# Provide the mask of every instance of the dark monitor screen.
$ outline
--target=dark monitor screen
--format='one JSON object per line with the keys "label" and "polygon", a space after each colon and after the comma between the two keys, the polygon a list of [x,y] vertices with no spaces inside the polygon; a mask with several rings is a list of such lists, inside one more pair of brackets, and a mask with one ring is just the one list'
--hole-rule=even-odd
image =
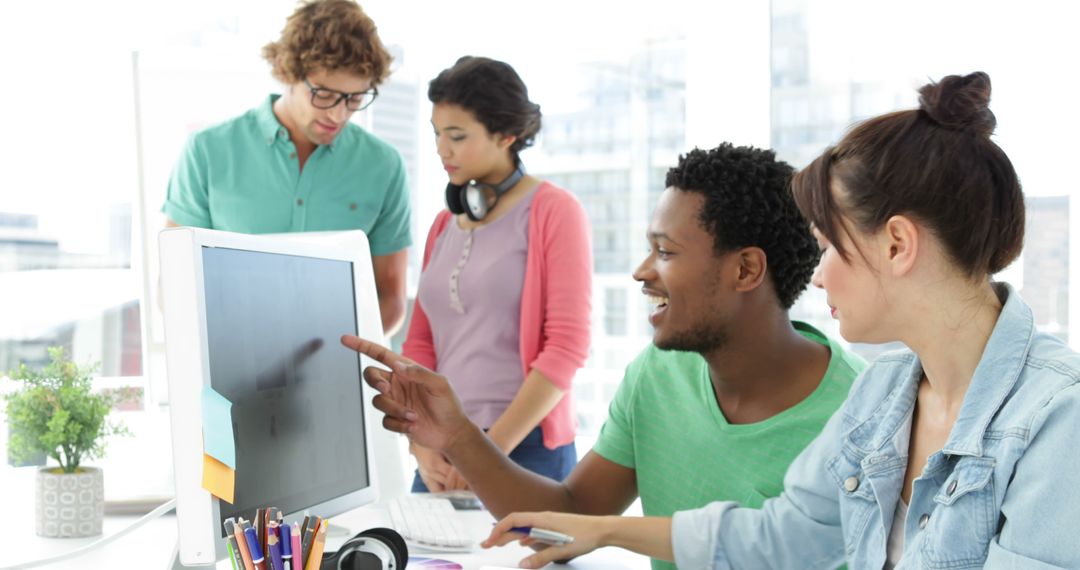
{"label": "dark monitor screen", "polygon": [[251,519],[258,507],[275,506],[285,513],[294,513],[370,486],[358,355],[340,345],[339,336],[358,332],[352,262],[203,246],[202,255],[211,387],[231,403],[236,448],[235,503],[220,502],[221,519],[239,516]]}

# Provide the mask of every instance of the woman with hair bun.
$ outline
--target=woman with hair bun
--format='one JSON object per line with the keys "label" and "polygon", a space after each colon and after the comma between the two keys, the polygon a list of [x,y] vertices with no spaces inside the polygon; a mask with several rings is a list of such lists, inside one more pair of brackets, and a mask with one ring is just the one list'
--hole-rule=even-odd
{"label": "woman with hair bun", "polygon": [[611,544],[675,562],[682,568],[834,568],[845,561],[852,568],[1080,568],[1080,456],[1073,443],[1080,431],[1080,357],[1055,337],[1037,331],[1031,310],[1010,285],[992,279],[1021,252],[1025,227],[1023,193],[1010,160],[990,138],[996,121],[989,108],[990,78],[984,73],[948,77],[921,88],[919,109],[890,113],[861,123],[793,178],[793,192],[823,251],[812,282],[825,290],[842,335],[851,342],[903,342],[908,349],[880,356],[854,383],[847,401],[786,472],[784,493],[755,511],[727,501],[664,518],[592,520],[567,514],[512,514],[497,525],[486,545],[521,538],[510,527],[540,527],[574,535],[574,543],[540,552],[525,561],[528,568]]}
{"label": "woman with hair bun", "polygon": [[[437,216],[428,234],[416,302],[403,351],[403,355],[454,380],[454,388],[468,415],[514,461],[536,473],[561,481],[577,462],[575,445],[576,425],[570,390],[573,376],[583,366],[588,352],[592,262],[588,222],[583,207],[568,191],[526,173],[518,153],[531,145],[541,126],[540,106],[529,100],[526,86],[510,65],[489,58],[466,56],[438,75],[429,85],[436,148],[449,179],[445,194],[447,208]],[[411,444],[418,466],[413,492],[465,489],[466,483],[447,460],[434,451]]]}

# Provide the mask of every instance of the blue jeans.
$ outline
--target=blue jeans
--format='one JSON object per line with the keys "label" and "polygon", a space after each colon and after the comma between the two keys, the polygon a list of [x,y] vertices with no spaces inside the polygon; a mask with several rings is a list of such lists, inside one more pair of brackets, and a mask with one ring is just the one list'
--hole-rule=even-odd
{"label": "blue jeans", "polygon": [[[541,428],[537,427],[528,434],[525,438],[509,455],[510,459],[519,465],[533,472],[550,478],[557,481],[562,481],[570,472],[577,463],[576,447],[573,442],[555,449],[549,449],[544,446]],[[412,492],[416,493],[429,492],[418,472],[414,476]]]}

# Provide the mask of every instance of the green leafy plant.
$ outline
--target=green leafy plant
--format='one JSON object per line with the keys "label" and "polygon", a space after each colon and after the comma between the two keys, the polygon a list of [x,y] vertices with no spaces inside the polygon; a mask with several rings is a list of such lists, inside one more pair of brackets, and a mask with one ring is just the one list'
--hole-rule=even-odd
{"label": "green leafy plant", "polygon": [[13,392],[5,396],[7,417],[10,424],[9,454],[15,461],[23,461],[43,453],[57,461],[64,473],[75,473],[84,459],[100,458],[104,454],[106,437],[113,435],[131,435],[125,427],[105,420],[115,402],[125,397],[120,393],[93,393],[91,377],[99,369],[97,365],[79,366],[66,358],[62,347],[48,348],[51,363],[41,370],[32,369],[23,364],[16,370],[9,372],[10,379],[23,384]]}

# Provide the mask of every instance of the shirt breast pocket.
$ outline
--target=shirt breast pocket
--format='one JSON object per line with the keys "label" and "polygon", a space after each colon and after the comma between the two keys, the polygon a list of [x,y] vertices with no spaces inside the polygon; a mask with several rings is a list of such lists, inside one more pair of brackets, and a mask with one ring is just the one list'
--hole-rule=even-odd
{"label": "shirt breast pocket", "polygon": [[873,514],[877,509],[871,487],[859,462],[842,453],[830,461],[827,467],[838,488],[839,505],[844,537],[845,550],[848,555],[852,554],[860,543]]}
{"label": "shirt breast pocket", "polygon": [[986,558],[989,542],[997,532],[999,509],[996,503],[993,480],[995,462],[993,458],[965,457],[959,461],[934,498],[934,509],[923,532],[922,552],[928,568],[956,568],[981,567]]}

